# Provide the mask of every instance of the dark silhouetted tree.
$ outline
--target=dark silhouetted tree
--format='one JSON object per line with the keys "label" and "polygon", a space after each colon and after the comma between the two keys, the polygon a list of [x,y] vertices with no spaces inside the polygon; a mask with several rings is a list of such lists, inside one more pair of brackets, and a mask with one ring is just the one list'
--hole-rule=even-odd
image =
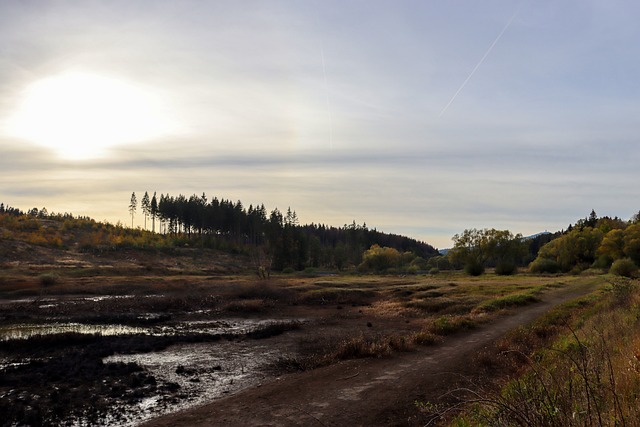
{"label": "dark silhouetted tree", "polygon": [[150,202],[150,213],[152,221],[152,232],[155,232],[155,221],[158,214],[158,204],[156,196],[156,192],[154,192]]}
{"label": "dark silhouetted tree", "polygon": [[131,196],[129,207],[129,211],[131,215],[132,219],[132,226],[131,226],[133,229],[133,225],[134,217],[137,207],[137,200],[135,192],[133,192]]}
{"label": "dark silhouetted tree", "polygon": [[150,214],[150,199],[147,191],[146,190],[141,201],[141,209],[143,213],[144,219],[144,229],[146,229],[146,221]]}

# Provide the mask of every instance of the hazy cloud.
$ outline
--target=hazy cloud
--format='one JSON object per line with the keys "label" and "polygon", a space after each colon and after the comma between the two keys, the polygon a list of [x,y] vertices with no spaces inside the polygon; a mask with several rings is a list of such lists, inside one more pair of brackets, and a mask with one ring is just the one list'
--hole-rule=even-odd
{"label": "hazy cloud", "polygon": [[[411,235],[439,246],[449,246],[451,236],[469,227],[499,227],[526,234],[560,228],[591,211],[628,218],[637,211],[638,117],[640,29],[635,22],[640,6],[630,1],[546,1],[430,2],[408,1],[289,2],[285,1],[214,2],[168,1],[128,1],[2,2],[0,15],[0,201],[26,209],[35,206],[116,221],[125,218],[130,192],[199,193],[296,210],[302,221],[341,225],[355,220],[386,231]],[[108,156],[72,162],[5,133],[2,126],[15,109],[21,93],[32,82],[70,70],[80,70],[129,81],[154,91],[174,119],[181,124],[181,131],[145,142],[113,147]]]}

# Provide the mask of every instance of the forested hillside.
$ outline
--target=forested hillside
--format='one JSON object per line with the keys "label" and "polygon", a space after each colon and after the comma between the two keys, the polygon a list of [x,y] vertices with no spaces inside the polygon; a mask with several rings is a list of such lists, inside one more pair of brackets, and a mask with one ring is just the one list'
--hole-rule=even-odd
{"label": "forested hillside", "polygon": [[[289,208],[284,214],[277,208],[268,213],[263,204],[245,208],[242,202],[215,198],[209,201],[205,195],[188,197],[164,195],[150,197],[146,192],[139,205],[134,192],[128,207],[133,220],[139,206],[144,219],[144,228],[129,228],[120,223],[115,225],[97,222],[92,219],[65,214],[50,213],[45,209],[34,208],[26,212],[0,204],[0,226],[4,226],[4,238],[20,237],[35,244],[63,247],[73,245],[84,251],[101,251],[125,248],[158,249],[184,246],[211,248],[250,256],[257,267],[263,271],[288,269],[301,270],[308,268],[334,268],[339,270],[361,264],[364,251],[375,245],[393,248],[402,253],[408,252],[417,258],[427,259],[438,252],[430,245],[407,237],[381,232],[355,222],[339,227],[316,224],[300,225],[296,212]],[[60,227],[43,226],[47,223],[56,222]]]}

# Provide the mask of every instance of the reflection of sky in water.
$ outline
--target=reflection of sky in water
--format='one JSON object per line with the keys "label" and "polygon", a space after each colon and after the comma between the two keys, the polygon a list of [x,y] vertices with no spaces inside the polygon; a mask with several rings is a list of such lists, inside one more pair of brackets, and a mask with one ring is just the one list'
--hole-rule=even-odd
{"label": "reflection of sky in water", "polygon": [[[114,362],[135,363],[143,368],[161,382],[172,382],[180,385],[180,393],[189,397],[176,402],[166,402],[156,396],[146,399],[126,410],[128,420],[119,422],[119,425],[131,426],[139,424],[143,420],[151,418],[159,413],[171,413],[206,403],[251,386],[255,386],[271,377],[264,373],[264,367],[294,350],[286,345],[280,346],[275,350],[264,343],[252,340],[244,341],[223,341],[212,343],[206,343],[172,346],[162,351],[140,354],[110,356],[104,359],[105,363]],[[183,366],[187,372],[179,375],[175,369],[179,366]],[[110,420],[108,417],[103,425],[109,425]]]}
{"label": "reflection of sky in water", "polygon": [[17,324],[0,327],[0,341],[5,341],[13,339],[24,339],[40,335],[51,335],[67,333],[94,334],[109,336],[140,334],[144,334],[157,336],[187,334],[244,334],[268,325],[281,322],[269,319],[263,320],[229,319],[225,320],[184,322],[165,326],[143,327],[137,327],[115,324],[104,325],[73,323],[21,324]]}
{"label": "reflection of sky in water", "polygon": [[[136,404],[128,404],[92,424],[100,427],[116,425],[123,427],[137,425],[142,421],[164,413],[174,412],[208,402],[257,384],[269,378],[264,369],[268,365],[296,351],[291,343],[282,343],[274,350],[273,345],[260,340],[221,340],[208,343],[173,345],[162,351],[139,354],[109,356],[102,361],[106,363],[116,362],[135,363],[151,374],[161,383],[175,383],[180,385],[180,400],[160,394],[146,398]],[[213,334],[241,335],[272,324],[288,323],[292,320],[226,318],[214,320],[201,320],[149,327],[135,327],[123,325],[91,325],[69,322],[53,322],[46,324],[19,324],[0,326],[0,343],[13,339],[26,339],[32,336],[70,333],[99,334],[107,336],[138,334],[154,335]],[[21,364],[29,364],[26,360],[19,361],[0,358],[0,371]],[[73,425],[87,425],[83,419],[75,419]],[[179,365],[185,368],[181,373],[176,372]]]}
{"label": "reflection of sky in water", "polygon": [[133,327],[122,325],[89,325],[77,323],[50,323],[48,324],[22,324],[0,327],[0,341],[5,341],[13,339],[26,339],[33,336],[40,335],[47,335],[69,333],[94,334],[98,334],[106,336],[123,335],[140,333],[144,333],[149,330],[145,328]]}

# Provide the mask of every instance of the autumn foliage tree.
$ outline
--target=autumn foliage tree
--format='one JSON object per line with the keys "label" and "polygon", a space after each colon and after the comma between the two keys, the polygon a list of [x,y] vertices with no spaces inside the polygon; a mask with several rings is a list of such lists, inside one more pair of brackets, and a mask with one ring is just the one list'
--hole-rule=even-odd
{"label": "autumn foliage tree", "polygon": [[[579,221],[561,236],[551,241],[541,248],[536,259],[531,263],[530,268],[533,272],[552,272],[561,271],[566,272],[573,271],[578,272],[592,267],[606,270],[618,261],[624,260],[624,265],[628,265],[630,261],[640,267],[640,224],[634,219],[628,222],[615,218],[604,217],[599,219],[593,211],[589,217]],[[623,265],[619,262],[616,265]]]}
{"label": "autumn foliage tree", "polygon": [[487,266],[495,266],[497,274],[511,274],[515,272],[517,264],[524,254],[525,248],[520,234],[514,236],[509,230],[484,229],[466,229],[463,233],[453,236],[454,246],[448,255],[451,261],[455,264],[462,265],[467,273],[471,275],[481,275]]}
{"label": "autumn foliage tree", "polygon": [[400,266],[401,260],[401,254],[397,249],[388,247],[381,247],[375,244],[365,251],[362,258],[362,262],[359,266],[358,269],[362,271],[369,271],[382,272],[391,268],[396,268]]}

